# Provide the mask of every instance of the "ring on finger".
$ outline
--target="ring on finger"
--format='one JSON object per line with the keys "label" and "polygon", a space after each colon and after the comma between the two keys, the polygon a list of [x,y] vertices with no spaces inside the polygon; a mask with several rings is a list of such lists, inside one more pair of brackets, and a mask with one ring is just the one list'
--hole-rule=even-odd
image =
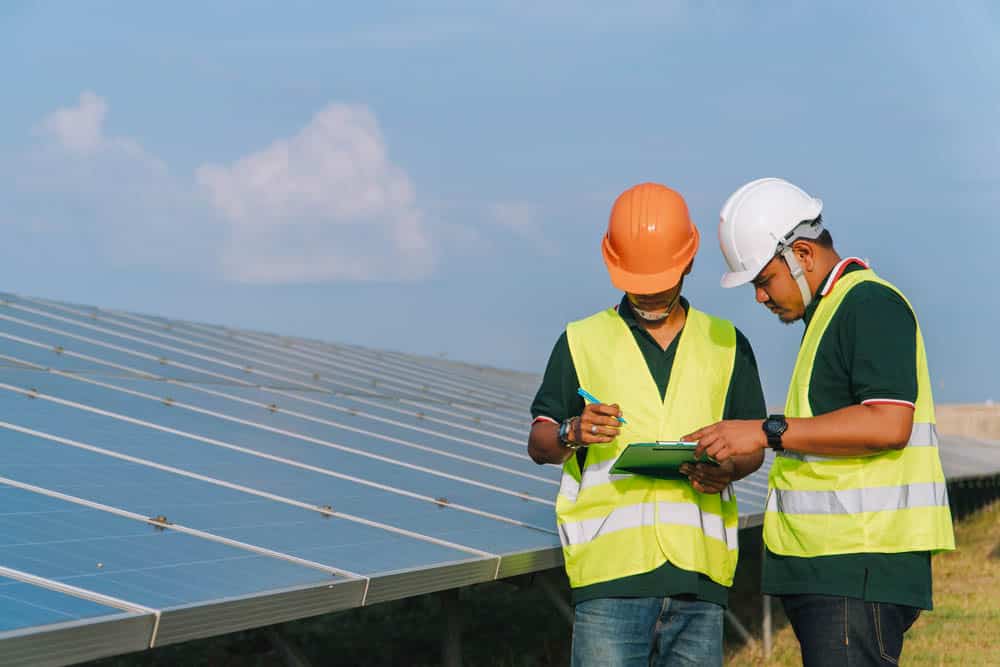
{"label": "ring on finger", "polygon": [[595,423],[594,425],[592,425],[590,430],[592,434],[596,435],[598,432],[598,427]]}

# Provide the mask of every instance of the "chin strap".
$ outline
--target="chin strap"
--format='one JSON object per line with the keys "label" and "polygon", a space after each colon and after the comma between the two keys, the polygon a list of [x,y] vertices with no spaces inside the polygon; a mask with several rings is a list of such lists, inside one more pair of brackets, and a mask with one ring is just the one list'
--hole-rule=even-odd
{"label": "chin strap", "polygon": [[777,251],[784,259],[790,271],[800,290],[803,300],[804,307],[808,307],[813,299],[813,293],[809,286],[800,263],[798,262],[792,249],[792,243],[797,239],[815,240],[824,232],[821,215],[814,219],[802,222],[784,236],[778,240]]}
{"label": "chin strap", "polygon": [[792,276],[799,288],[803,299],[803,303],[804,307],[809,307],[813,297],[812,292],[805,277],[803,270],[790,246],[787,246],[782,249],[781,254],[789,268]]}
{"label": "chin strap", "polygon": [[662,321],[668,318],[680,300],[683,282],[683,278],[679,285],[677,293],[673,301],[669,304],[664,312],[660,313],[652,313],[638,309],[630,299],[629,303],[634,313],[639,316],[642,320],[653,323]]}

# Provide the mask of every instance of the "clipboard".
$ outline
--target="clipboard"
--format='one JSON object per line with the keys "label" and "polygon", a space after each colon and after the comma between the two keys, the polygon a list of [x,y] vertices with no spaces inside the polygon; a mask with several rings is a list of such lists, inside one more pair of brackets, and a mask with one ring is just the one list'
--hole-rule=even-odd
{"label": "clipboard", "polygon": [[699,460],[694,457],[694,452],[697,446],[696,442],[642,442],[629,444],[615,462],[610,472],[614,474],[633,474],[665,479],[687,479],[687,476],[679,472],[678,468],[685,463],[694,463],[698,462],[719,465],[715,459],[704,454]]}

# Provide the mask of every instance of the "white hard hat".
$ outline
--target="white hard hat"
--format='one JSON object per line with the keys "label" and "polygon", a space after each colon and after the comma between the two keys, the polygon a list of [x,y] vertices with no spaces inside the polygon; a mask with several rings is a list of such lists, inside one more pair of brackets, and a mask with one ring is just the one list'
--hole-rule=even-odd
{"label": "white hard hat", "polygon": [[752,281],[776,254],[783,254],[802,292],[804,301],[808,306],[812,296],[801,270],[790,248],[792,241],[798,238],[817,238],[823,230],[819,220],[822,209],[822,202],[786,180],[775,178],[764,178],[752,181],[739,188],[727,199],[720,213],[719,239],[721,249],[729,269],[721,278],[721,285],[726,288],[735,287]]}

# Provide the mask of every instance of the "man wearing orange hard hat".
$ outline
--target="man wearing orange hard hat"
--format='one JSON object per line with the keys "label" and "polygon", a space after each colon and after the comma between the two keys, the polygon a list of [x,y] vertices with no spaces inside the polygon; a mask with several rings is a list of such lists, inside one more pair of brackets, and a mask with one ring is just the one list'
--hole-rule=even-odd
{"label": "man wearing orange hard hat", "polygon": [[753,351],[745,337],[729,322],[696,310],[681,295],[684,277],[690,273],[700,240],[682,195],[662,185],[645,182],[622,193],[614,203],[601,249],[612,283],[625,294],[618,305],[569,324],[556,343],[532,408],[533,422],[527,451],[536,463],[562,464],[563,475],[556,503],[557,521],[575,608],[572,665],[722,665],[723,614],[737,561],[737,505],[730,483],[758,469],[763,452],[732,458],[723,465],[684,464],[674,477],[616,473],[611,470],[629,444],[667,442],[720,419],[764,419],[766,408]]}

